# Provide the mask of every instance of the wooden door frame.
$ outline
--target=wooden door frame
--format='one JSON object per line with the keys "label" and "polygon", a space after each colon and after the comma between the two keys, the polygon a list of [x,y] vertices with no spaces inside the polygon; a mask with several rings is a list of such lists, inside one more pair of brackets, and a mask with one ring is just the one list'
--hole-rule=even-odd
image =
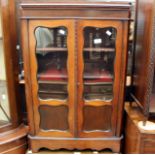
{"label": "wooden door frame", "polygon": [[[30,123],[32,133],[38,136],[47,136],[62,137],[74,137],[76,128],[75,125],[75,111],[74,113],[75,107],[74,109],[75,97],[75,67],[74,62],[75,64],[75,52],[74,54],[75,48],[75,43],[74,38],[75,40],[74,33],[75,35],[74,25],[74,21],[72,20],[31,20],[29,21],[23,20],[23,26],[24,26],[26,30],[23,29],[23,31],[22,35],[27,34],[28,36],[27,45],[27,49],[26,46],[23,50],[24,54],[25,66],[24,64],[26,82],[28,82],[28,84],[26,88],[27,93],[27,106],[29,110],[29,120],[32,119],[31,116],[33,116],[33,120]],[[69,82],[68,83],[69,104],[66,104],[66,102],[64,102],[53,100],[43,101],[45,100],[39,100],[37,94],[38,90],[37,77],[36,79],[37,69],[37,64],[35,56],[35,47],[36,43],[34,33],[35,28],[40,26],[43,27],[48,27],[52,28],[60,26],[64,26],[69,29],[68,30],[68,38],[67,42],[68,46],[68,59],[67,66]],[[68,117],[69,125],[69,132],[67,131],[64,132],[60,131],[49,131],[51,130],[45,132],[39,128],[40,118],[38,109],[40,104],[41,105],[45,105],[56,106],[64,105],[68,106],[69,112],[69,119]]]}
{"label": "wooden door frame", "polygon": [[[78,37],[78,65],[78,93],[78,131],[79,137],[102,137],[117,136],[121,136],[120,133],[122,132],[118,131],[121,129],[122,117],[123,109],[124,97],[125,79],[126,71],[127,51],[127,43],[128,29],[127,24],[125,25],[123,24],[128,22],[104,20],[79,20],[77,28],[78,32],[77,31]],[[82,119],[83,113],[82,109],[84,104],[84,103],[82,99],[83,91],[83,79],[82,81],[83,74],[83,70],[84,66],[82,52],[83,54],[83,46],[84,42],[82,34],[84,26],[85,28],[86,26],[99,27],[112,27],[116,28],[117,32],[116,47],[116,54],[114,70],[115,79],[114,84],[113,90],[114,98],[112,102],[112,110],[113,108],[112,117],[112,132],[106,133],[108,132],[82,132],[83,118]],[[123,39],[123,36],[125,36],[125,39]],[[107,103],[103,103],[103,105],[105,104]],[[97,105],[92,105],[95,106]]]}

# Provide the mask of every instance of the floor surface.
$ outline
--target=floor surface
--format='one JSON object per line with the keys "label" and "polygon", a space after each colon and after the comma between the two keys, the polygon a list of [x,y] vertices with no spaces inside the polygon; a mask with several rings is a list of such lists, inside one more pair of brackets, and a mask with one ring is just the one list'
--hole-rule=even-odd
{"label": "floor surface", "polygon": [[[43,149],[39,151],[38,154],[113,154],[112,151],[108,150],[99,151],[87,150],[81,151],[77,150],[69,151],[64,149],[53,151],[45,149]],[[30,150],[26,153],[28,154],[32,154],[32,151]]]}

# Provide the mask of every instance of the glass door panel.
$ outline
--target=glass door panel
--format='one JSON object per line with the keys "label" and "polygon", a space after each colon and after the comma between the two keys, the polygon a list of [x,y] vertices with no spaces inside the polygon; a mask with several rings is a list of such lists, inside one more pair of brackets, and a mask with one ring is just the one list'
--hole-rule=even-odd
{"label": "glass door panel", "polygon": [[78,39],[79,37],[78,46],[78,125],[78,133],[80,137],[90,137],[97,136],[95,137],[110,136],[114,136],[115,132],[117,117],[117,111],[118,97],[120,76],[121,60],[118,59],[121,58],[122,47],[122,43],[121,39],[122,35],[122,26],[120,22],[114,21],[106,21],[98,20],[94,21],[88,20],[80,20],[78,23]]}
{"label": "glass door panel", "polygon": [[34,113],[35,127],[37,135],[44,135],[48,137],[49,133],[54,136],[63,137],[73,137],[74,131],[73,131],[75,123],[74,122],[74,107],[75,93],[74,95],[75,87],[75,67],[74,63],[75,57],[75,39],[74,35],[75,33],[73,20],[31,20],[29,23],[29,48],[30,46],[29,54],[29,58],[26,56],[23,58],[30,62],[29,70],[26,70],[28,76],[30,70],[30,79],[26,78],[26,80],[30,80],[31,85],[32,95],[33,99],[34,109]]}
{"label": "glass door panel", "polygon": [[84,49],[83,53],[84,61],[84,93],[83,95],[85,100],[96,100],[108,102],[112,101],[113,97],[113,90],[114,74],[114,70],[115,50],[116,30],[115,28],[109,27],[104,28],[90,27],[85,27],[84,30]]}
{"label": "glass door panel", "polygon": [[0,129],[3,126],[7,125],[10,121],[10,110],[8,98],[7,83],[6,77],[6,73],[5,60],[4,56],[3,41],[2,29],[1,20],[1,13],[0,15]]}
{"label": "glass door panel", "polygon": [[36,55],[38,66],[38,70],[37,77],[39,89],[38,91],[38,95],[40,99],[54,99],[63,100],[67,99],[68,95],[67,88],[68,79],[67,68],[67,59],[68,55],[67,46],[67,29],[62,26],[54,28],[38,27],[35,29],[36,47]]}

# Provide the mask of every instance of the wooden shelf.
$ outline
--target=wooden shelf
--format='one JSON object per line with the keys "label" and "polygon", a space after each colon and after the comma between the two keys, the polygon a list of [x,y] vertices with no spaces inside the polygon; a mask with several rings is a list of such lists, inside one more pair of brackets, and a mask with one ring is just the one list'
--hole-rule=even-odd
{"label": "wooden shelf", "polygon": [[[41,84],[58,84],[67,85],[68,82],[62,81],[43,81],[39,80],[38,83]],[[111,85],[114,83],[110,82],[84,82],[84,85]],[[19,84],[25,84],[25,80],[21,80],[20,79]]]}
{"label": "wooden shelf", "polygon": [[[68,50],[69,49],[65,48],[51,47],[52,48],[48,47],[50,48],[46,47],[48,48],[37,48],[36,51],[45,52],[57,52],[55,51],[64,52]],[[98,52],[114,52],[115,50],[115,48],[84,48],[84,51],[93,52],[91,51]]]}
{"label": "wooden shelf", "polygon": [[[58,84],[67,85],[68,83],[69,82],[61,81],[45,81],[39,80],[38,83],[41,84]],[[19,84],[25,84],[25,80],[21,80],[20,79]]]}
{"label": "wooden shelf", "polygon": [[65,52],[69,49],[66,48],[63,48],[51,47],[52,48],[48,47],[50,48],[37,48],[36,51],[43,52],[57,52],[57,51],[61,52]]}
{"label": "wooden shelf", "polygon": [[48,94],[61,94],[66,95],[68,93],[66,92],[54,91],[41,91],[43,90],[39,91],[39,93]]}
{"label": "wooden shelf", "polygon": [[114,52],[115,50],[115,48],[84,48],[84,51],[93,52]]}
{"label": "wooden shelf", "polygon": [[84,82],[84,85],[112,85],[114,83],[110,82]]}
{"label": "wooden shelf", "polygon": [[100,93],[96,93],[88,92],[90,93],[84,92],[85,96],[112,96],[112,94],[110,93],[104,93],[106,92]]}
{"label": "wooden shelf", "polygon": [[[84,79],[87,80],[91,79],[92,80],[97,79],[101,79],[101,76],[103,74],[98,75],[100,74],[95,75],[94,73],[91,74],[90,72],[89,75],[85,74],[84,75]],[[112,80],[113,78],[114,77],[110,74],[109,73],[109,77],[103,77],[102,80],[104,78],[105,79]],[[110,76],[111,76],[111,77],[110,78]]]}
{"label": "wooden shelf", "polygon": [[[66,71],[62,70],[57,70],[59,69],[55,70],[46,70],[46,73],[45,71],[37,74],[39,75],[37,76],[39,80],[44,81],[65,81],[66,82],[68,78],[67,71],[65,70]],[[50,73],[47,72],[50,71]],[[54,72],[57,71],[57,73]],[[57,80],[54,80],[55,79]]]}
{"label": "wooden shelf", "polygon": [[[93,100],[91,101],[95,100],[93,101],[97,100],[96,101],[98,100],[103,101],[108,101],[108,102],[112,100],[113,99],[112,95],[107,95],[109,94],[106,95],[102,94],[96,95],[98,94],[91,95],[93,94],[88,94],[90,95],[85,95],[85,97],[84,97],[86,101]],[[106,96],[108,98],[109,96],[109,99],[106,99]]]}
{"label": "wooden shelf", "polygon": [[67,85],[69,83],[66,81],[45,81],[39,80],[38,83],[41,84],[58,84]]}

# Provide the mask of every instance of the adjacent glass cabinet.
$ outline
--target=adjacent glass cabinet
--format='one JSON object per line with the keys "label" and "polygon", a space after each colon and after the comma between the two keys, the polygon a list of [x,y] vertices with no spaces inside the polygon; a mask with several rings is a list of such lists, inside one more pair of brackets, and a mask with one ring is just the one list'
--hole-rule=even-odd
{"label": "adjacent glass cabinet", "polygon": [[[8,94],[6,74],[5,59],[4,55],[3,42],[2,26],[1,21],[0,24],[0,63],[1,61],[0,66],[1,70],[0,71],[0,128],[5,126],[9,124],[10,122],[10,108],[8,98]],[[2,19],[1,18],[1,13],[0,15],[0,22]]]}
{"label": "adjacent glass cabinet", "polygon": [[[14,0],[9,1],[7,0],[0,0],[0,154],[4,153],[7,154],[16,154],[20,153],[21,154],[26,152],[27,148],[27,133],[28,129],[22,123],[21,115],[20,110],[20,105],[21,103],[19,99],[18,84],[18,67],[16,48],[16,30],[14,14],[15,4]],[[12,18],[10,20],[10,13]]]}
{"label": "adjacent glass cabinet", "polygon": [[91,148],[99,150],[109,148],[116,152],[120,152],[121,136],[122,112],[123,108],[126,67],[128,34],[128,23],[130,11],[130,5],[127,3],[122,3],[83,1],[74,2],[70,1],[66,3],[65,1],[56,2],[52,1],[40,2],[22,0],[20,4],[21,14],[20,18],[22,31],[21,36],[22,46],[24,58],[24,65],[26,88],[27,103],[30,129],[29,136],[33,152],[37,152],[40,148],[45,147],[51,149],[65,148],[72,149],[76,148],[81,149]]}

